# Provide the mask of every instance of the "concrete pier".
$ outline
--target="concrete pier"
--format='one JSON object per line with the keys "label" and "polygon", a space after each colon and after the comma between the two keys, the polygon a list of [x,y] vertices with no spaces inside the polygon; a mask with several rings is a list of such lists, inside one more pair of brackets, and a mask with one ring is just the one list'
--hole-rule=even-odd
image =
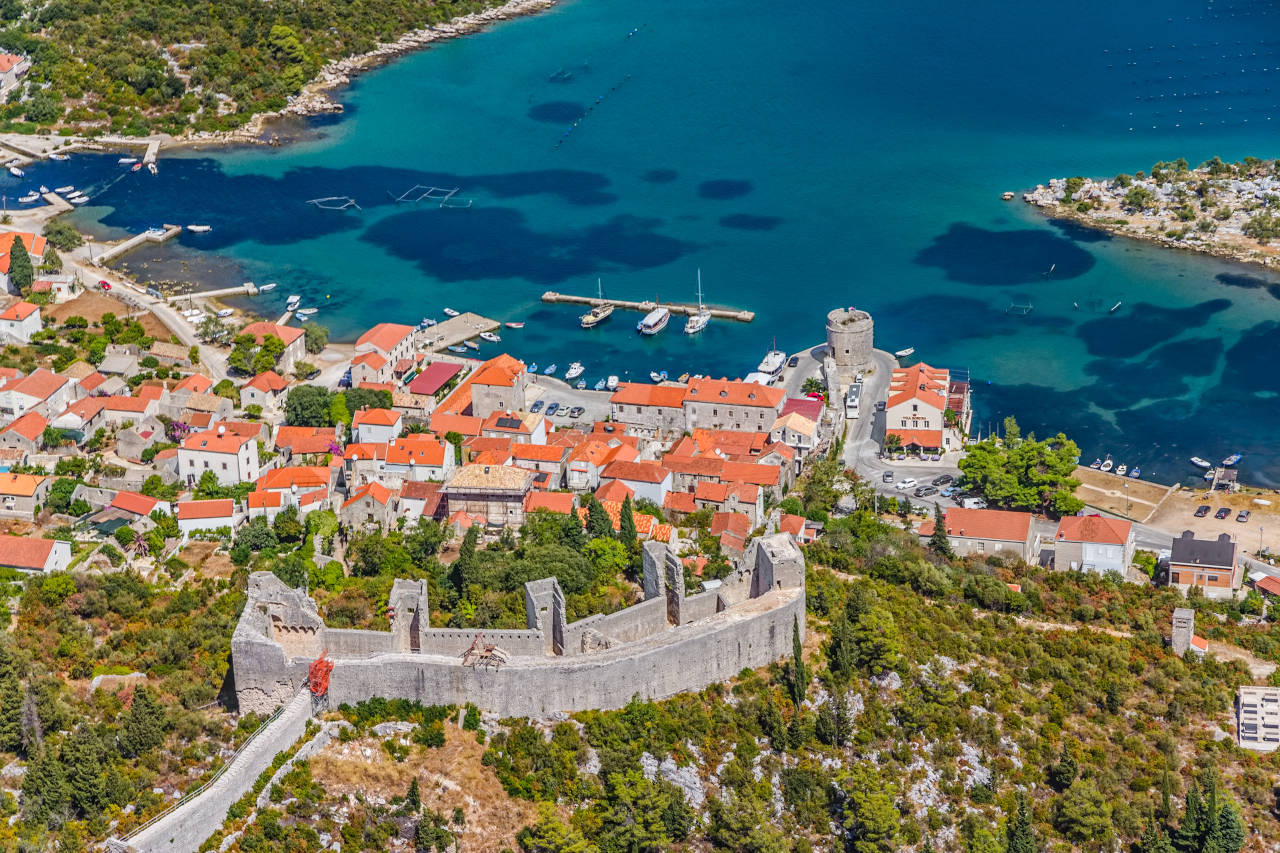
{"label": "concrete pier", "polygon": [[482,331],[495,331],[501,328],[499,321],[466,311],[457,317],[450,318],[422,331],[427,343],[428,350],[433,351],[445,350],[449,345],[459,345],[468,340],[477,338]]}
{"label": "concrete pier", "polygon": [[175,225],[164,225],[162,231],[149,230],[126,240],[110,248],[95,258],[94,263],[99,266],[104,266],[111,261],[145,242],[152,242],[161,243],[181,233],[183,226]]}
{"label": "concrete pier", "polygon": [[170,303],[197,298],[214,298],[223,296],[242,295],[257,295],[259,289],[251,282],[247,282],[242,285],[207,291],[201,291],[170,296],[164,299]]}
{"label": "concrete pier", "polygon": [[[548,303],[564,303],[579,304],[593,307],[605,304],[611,304],[617,308],[647,312],[659,307],[665,307],[673,314],[690,316],[697,313],[699,307],[695,304],[681,303],[662,303],[650,300],[640,301],[611,299],[563,294],[548,290],[541,297],[542,301]],[[717,308],[708,308],[712,317],[743,322],[750,322],[754,320],[754,311]]]}
{"label": "concrete pier", "polygon": [[52,207],[55,215],[69,212],[75,208],[60,195],[53,192],[49,192],[42,195],[45,202]]}

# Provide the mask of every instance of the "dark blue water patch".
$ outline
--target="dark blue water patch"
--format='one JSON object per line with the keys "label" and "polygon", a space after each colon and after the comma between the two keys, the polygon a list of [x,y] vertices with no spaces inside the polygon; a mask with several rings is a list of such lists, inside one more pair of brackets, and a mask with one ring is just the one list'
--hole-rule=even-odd
{"label": "dark blue water patch", "polygon": [[1088,272],[1096,263],[1094,257],[1071,241],[1044,230],[992,231],[964,223],[953,223],[946,233],[934,237],[932,244],[918,252],[913,262],[919,265],[941,268],[949,280],[978,285],[1008,286],[1048,281],[1053,267],[1051,277],[1056,280],[1076,278]]}
{"label": "dark blue water patch", "polygon": [[1027,326],[1037,327],[1048,333],[1059,333],[1072,326],[1069,318],[1032,312],[1026,315],[1006,314],[1007,300],[988,302],[977,298],[954,295],[940,294],[928,298],[928,311],[921,311],[921,301],[914,299],[876,306],[873,314],[913,317],[912,329],[923,340],[954,337],[959,333],[967,340],[989,339],[1017,334]]}
{"label": "dark blue water patch", "polygon": [[722,226],[741,230],[756,231],[770,231],[778,227],[784,221],[781,217],[746,214],[732,214],[720,218],[719,222]]}
{"label": "dark blue water patch", "polygon": [[1274,297],[1280,300],[1280,285],[1272,281],[1255,276],[1245,274],[1221,273],[1215,276],[1215,280],[1224,285],[1246,289],[1266,289]]}
{"label": "dark blue water patch", "polygon": [[622,215],[578,231],[538,232],[530,228],[522,211],[510,208],[487,207],[462,210],[417,210],[388,216],[367,229],[360,239],[380,247],[391,255],[414,262],[424,272],[442,281],[453,282],[477,279],[520,278],[547,285],[618,269],[640,270],[670,264],[694,248],[692,244],[658,233],[662,220]]}
{"label": "dark blue water patch", "polygon": [[1189,387],[1180,374],[1161,367],[1147,359],[1137,364],[1118,359],[1098,359],[1086,363],[1083,368],[1086,373],[1101,380],[1091,388],[1090,400],[1093,404],[1103,409],[1115,412],[1126,410],[1141,400],[1164,400],[1178,397],[1187,393]]}
{"label": "dark blue water patch", "polygon": [[1138,303],[1122,314],[1105,316],[1081,324],[1076,332],[1092,355],[1109,358],[1131,358],[1164,341],[1176,338],[1186,330],[1204,326],[1213,315],[1227,309],[1233,303],[1226,299],[1213,299],[1185,308],[1166,308],[1148,303]]}
{"label": "dark blue water patch", "polygon": [[649,183],[658,184],[662,184],[674,182],[678,177],[678,173],[676,170],[664,168],[657,168],[645,172],[642,176],[642,180]]}
{"label": "dark blue water patch", "polygon": [[1110,233],[1100,229],[1088,227],[1074,220],[1056,217],[1048,219],[1048,223],[1054,226],[1065,236],[1078,243],[1094,243],[1107,242],[1113,239]]}
{"label": "dark blue water patch", "polygon": [[1143,362],[1143,367],[1176,375],[1195,377],[1212,375],[1216,371],[1219,360],[1225,348],[1220,338],[1210,337],[1179,338],[1154,350]]}
{"label": "dark blue water patch", "polygon": [[560,125],[576,121],[586,114],[586,109],[582,104],[566,101],[552,101],[538,104],[530,108],[527,113],[528,117],[536,121]]}
{"label": "dark blue water patch", "polygon": [[[1269,321],[1255,326],[1242,334],[1237,343],[1226,351],[1226,364],[1218,387],[1221,392],[1234,395],[1236,400],[1259,399],[1257,394],[1280,394],[1280,372],[1272,368],[1280,361],[1280,323]],[[1274,399],[1267,395],[1266,400],[1271,413],[1265,419],[1273,424],[1276,412],[1280,407]],[[1232,419],[1240,416],[1233,412]]]}
{"label": "dark blue water patch", "polygon": [[713,200],[727,200],[742,197],[750,193],[753,188],[753,182],[745,180],[717,179],[705,181],[698,185],[698,193],[700,197]]}

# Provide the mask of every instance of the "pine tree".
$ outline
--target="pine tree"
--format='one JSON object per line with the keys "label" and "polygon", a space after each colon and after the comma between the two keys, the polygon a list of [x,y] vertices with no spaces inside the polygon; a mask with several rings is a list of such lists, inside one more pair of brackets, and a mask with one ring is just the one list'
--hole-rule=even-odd
{"label": "pine tree", "polygon": [[418,778],[415,775],[410,784],[405,800],[405,804],[413,813],[417,813],[421,807],[421,802]]}
{"label": "pine tree", "polygon": [[0,751],[17,752],[23,746],[22,719],[23,691],[20,684],[16,664],[10,650],[4,646],[0,646]]}
{"label": "pine tree", "polygon": [[26,246],[20,238],[16,237],[12,241],[10,252],[10,281],[14,288],[24,294],[28,292],[34,281],[34,272],[32,262]]}
{"label": "pine tree", "polygon": [[790,663],[790,690],[793,701],[798,708],[804,700],[810,680],[808,670],[803,658],[803,649],[798,627],[798,618],[793,617],[793,657]]}
{"label": "pine tree", "polygon": [[587,532],[589,537],[593,539],[598,537],[611,536],[613,532],[612,522],[607,512],[599,500],[592,496],[587,499]]}
{"label": "pine tree", "polygon": [[1147,828],[1139,842],[1138,853],[1175,853],[1174,848],[1157,823],[1153,820],[1148,824]]}
{"label": "pine tree", "polygon": [[28,757],[43,744],[43,725],[40,719],[35,697],[29,688],[23,691],[22,714],[22,742],[24,753]]}
{"label": "pine tree", "polygon": [[60,823],[68,804],[68,794],[61,764],[48,746],[36,748],[24,775],[21,788],[21,805],[24,819],[32,824],[45,825],[55,818]]}
{"label": "pine tree", "polygon": [[127,757],[137,757],[149,752],[159,746],[164,741],[164,712],[146,687],[140,686],[134,692],[131,706],[124,720],[118,739],[121,752]]}
{"label": "pine tree", "polygon": [[1162,770],[1161,787],[1161,798],[1157,808],[1156,816],[1161,823],[1167,823],[1172,816],[1172,788],[1171,779],[1167,763]]}
{"label": "pine tree", "polygon": [[620,514],[620,527],[619,538],[629,549],[633,548],[637,540],[637,531],[634,519],[633,507],[630,495],[624,498]]}
{"label": "pine tree", "polygon": [[1215,827],[1206,837],[1203,849],[1204,853],[1237,853],[1243,846],[1245,839],[1245,830],[1239,809],[1234,802],[1228,802],[1223,804],[1218,813]]}
{"label": "pine tree", "polygon": [[1026,794],[1020,791],[1017,798],[1017,805],[1015,813],[1006,825],[1006,836],[1007,840],[1006,853],[1036,853],[1036,848]]}
{"label": "pine tree", "polygon": [[86,818],[91,818],[100,813],[105,801],[102,771],[102,745],[88,726],[80,726],[71,736],[63,747],[62,762],[67,769],[67,788],[71,803],[78,813]]}
{"label": "pine tree", "polygon": [[934,525],[934,531],[929,540],[929,546],[935,553],[948,558],[955,557],[947,534],[944,517],[940,505],[935,502]]}
{"label": "pine tree", "polygon": [[1181,853],[1199,853],[1204,821],[1204,806],[1199,785],[1194,782],[1187,792],[1183,817],[1178,827],[1171,835],[1170,839],[1175,849]]}
{"label": "pine tree", "polygon": [[478,525],[473,525],[468,530],[460,547],[458,557],[451,565],[449,569],[448,578],[459,600],[466,598],[468,588],[475,575],[477,559],[477,551],[480,529]]}
{"label": "pine tree", "polygon": [[1065,745],[1064,746],[1059,761],[1048,768],[1047,780],[1051,786],[1060,792],[1065,791],[1076,779],[1078,768],[1075,760]]}

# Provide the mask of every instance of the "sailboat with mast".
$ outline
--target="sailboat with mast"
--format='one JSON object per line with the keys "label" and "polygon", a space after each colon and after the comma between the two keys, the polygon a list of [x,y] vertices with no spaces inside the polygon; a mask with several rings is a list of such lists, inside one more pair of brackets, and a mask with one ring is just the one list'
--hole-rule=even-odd
{"label": "sailboat with mast", "polygon": [[697,275],[698,283],[698,310],[696,314],[690,315],[686,322],[684,329],[684,333],[688,335],[696,334],[706,328],[711,318],[711,312],[703,303],[703,298],[701,282],[700,267]]}
{"label": "sailboat with mast", "polygon": [[[597,326],[612,314],[614,307],[612,303],[602,302],[602,304],[597,305],[588,312],[580,317],[580,324],[582,328],[587,329]],[[602,284],[600,279],[598,279],[598,299],[603,300]]]}

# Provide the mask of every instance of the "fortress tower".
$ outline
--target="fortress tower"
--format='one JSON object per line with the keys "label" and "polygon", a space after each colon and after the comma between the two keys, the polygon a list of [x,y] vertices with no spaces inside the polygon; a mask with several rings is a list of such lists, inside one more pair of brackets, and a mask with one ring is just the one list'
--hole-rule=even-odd
{"label": "fortress tower", "polygon": [[858,371],[867,370],[873,366],[873,320],[869,313],[852,307],[833,309],[827,316],[826,331],[828,356],[834,360],[841,384],[852,381]]}

